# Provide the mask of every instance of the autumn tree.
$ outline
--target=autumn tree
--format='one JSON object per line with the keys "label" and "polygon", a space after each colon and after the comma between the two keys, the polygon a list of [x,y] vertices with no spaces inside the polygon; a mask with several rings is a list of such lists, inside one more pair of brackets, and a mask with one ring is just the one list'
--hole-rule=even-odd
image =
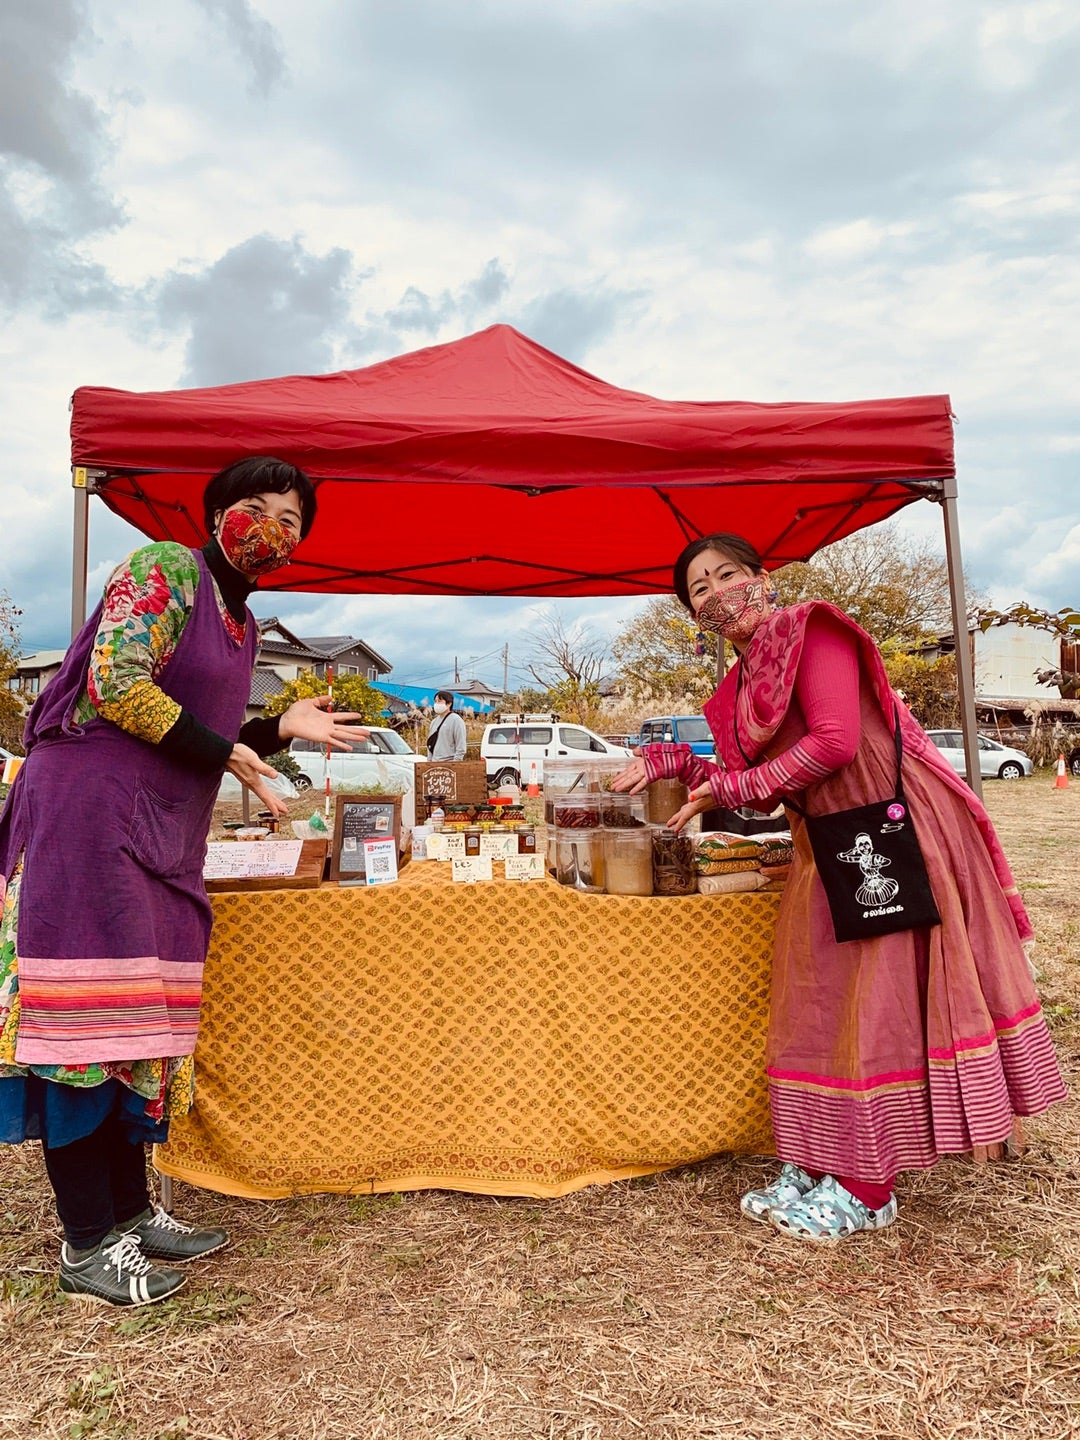
{"label": "autumn tree", "polygon": [[[372,686],[364,677],[357,675],[343,675],[334,677],[334,705],[337,710],[358,712],[366,724],[381,725],[385,722],[383,714],[387,704],[386,696]],[[303,670],[295,680],[285,682],[282,693],[267,699],[264,709],[268,716],[278,715],[299,699],[327,694],[327,680],[310,670]]]}
{"label": "autumn tree", "polygon": [[[836,605],[867,631],[878,643],[912,641],[926,635],[953,630],[947,560],[929,540],[914,539],[892,526],[871,526],[822,549],[807,562],[790,564],[772,573],[783,605],[813,599],[824,600]],[[968,613],[973,617],[982,597],[968,591]]]}
{"label": "autumn tree", "polygon": [[17,692],[8,688],[8,681],[16,675],[20,657],[20,635],[19,620],[22,613],[14,604],[6,592],[0,591],[0,745],[14,752],[23,753],[21,740],[25,717],[23,705]]}
{"label": "autumn tree", "polygon": [[649,703],[661,708],[698,708],[715,688],[717,636],[704,633],[704,654],[698,655],[698,628],[674,595],[660,595],[650,599],[639,613],[621,627],[612,644],[618,675],[628,699],[635,704]]}

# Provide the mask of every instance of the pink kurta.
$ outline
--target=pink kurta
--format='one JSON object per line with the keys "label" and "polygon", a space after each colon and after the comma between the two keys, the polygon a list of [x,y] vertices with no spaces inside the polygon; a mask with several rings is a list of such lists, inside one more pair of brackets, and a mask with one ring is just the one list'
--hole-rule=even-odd
{"label": "pink kurta", "polygon": [[[1001,1142],[1010,1136],[1014,1116],[1035,1115],[1066,1095],[1022,945],[1032,930],[984,806],[946,763],[888,684],[880,656],[869,636],[832,606],[810,603],[775,612],[764,623],[705,709],[727,774],[715,777],[714,790],[722,803],[740,804],[757,788],[759,798],[776,793],[783,774],[805,787],[786,791],[812,816],[891,797],[896,770],[892,723],[894,701],[899,704],[904,744],[904,784],[942,921],[935,927],[855,942],[837,942],[803,820],[789,810],[796,855],[780,907],[775,940],[767,1063],[777,1155],[811,1170],[885,1183],[900,1169],[931,1167],[941,1155]],[[828,743],[858,731],[846,763],[823,775],[814,773],[814,752],[823,753],[798,704],[796,680],[801,662],[850,659],[857,652],[857,684],[833,703],[846,706]],[[648,767],[670,771],[677,757],[655,755]]]}

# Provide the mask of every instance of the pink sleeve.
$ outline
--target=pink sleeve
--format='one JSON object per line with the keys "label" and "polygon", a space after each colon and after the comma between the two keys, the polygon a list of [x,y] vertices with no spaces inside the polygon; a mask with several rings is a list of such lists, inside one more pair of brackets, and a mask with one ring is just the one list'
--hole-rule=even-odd
{"label": "pink sleeve", "polygon": [[794,686],[795,698],[806,722],[807,734],[774,759],[740,772],[719,772],[710,783],[715,802],[726,806],[750,805],[802,790],[851,762],[857,751],[860,737],[859,682],[858,654],[854,638],[827,616],[814,616],[809,624]]}
{"label": "pink sleeve", "polygon": [[693,753],[688,745],[668,742],[655,742],[642,747],[642,755],[649,781],[663,778],[680,780],[690,788],[695,788],[716,774],[721,773],[718,766]]}

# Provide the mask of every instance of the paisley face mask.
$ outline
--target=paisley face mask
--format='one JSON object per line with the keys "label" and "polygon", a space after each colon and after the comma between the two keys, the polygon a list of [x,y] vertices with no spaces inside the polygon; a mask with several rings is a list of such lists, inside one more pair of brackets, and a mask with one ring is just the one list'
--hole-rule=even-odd
{"label": "paisley face mask", "polygon": [[744,643],[750,639],[766,615],[773,592],[771,583],[767,574],[753,577],[710,595],[695,614],[696,623],[704,630],[711,631],[736,644]]}
{"label": "paisley face mask", "polygon": [[247,575],[262,575],[285,565],[298,542],[298,537],[274,518],[234,509],[225,513],[219,526],[217,536],[219,544],[226,557],[238,570]]}

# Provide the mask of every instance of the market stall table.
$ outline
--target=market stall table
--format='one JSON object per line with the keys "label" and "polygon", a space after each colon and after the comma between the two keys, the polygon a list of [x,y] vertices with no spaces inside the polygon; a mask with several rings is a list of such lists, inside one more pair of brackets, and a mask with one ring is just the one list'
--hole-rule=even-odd
{"label": "market stall table", "polygon": [[216,894],[196,1067],[196,1105],[154,1157],[161,1174],[227,1194],[272,1198],[298,1193],[391,1191],[434,1187],[492,1194],[552,1197],[594,1183],[654,1172],[720,1152],[769,1153],[772,1146],[764,1068],[770,954],[778,897],[772,893],[640,898],[584,895],[550,881],[451,884],[448,865],[411,864],[393,886]]}

